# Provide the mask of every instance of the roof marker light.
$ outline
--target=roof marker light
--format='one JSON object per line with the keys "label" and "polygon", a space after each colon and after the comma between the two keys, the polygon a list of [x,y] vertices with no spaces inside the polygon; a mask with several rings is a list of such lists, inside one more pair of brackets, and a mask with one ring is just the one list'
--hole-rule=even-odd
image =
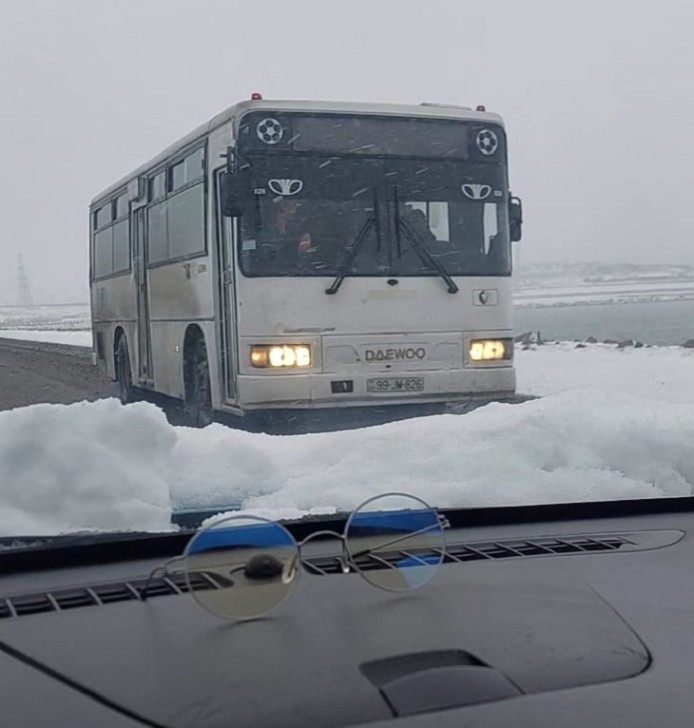
{"label": "roof marker light", "polygon": [[251,100],[262,100],[263,98],[261,93],[257,92],[253,92],[251,95]]}
{"label": "roof marker light", "polygon": [[476,111],[481,112],[486,112],[486,106],[482,105],[478,105],[476,108]]}

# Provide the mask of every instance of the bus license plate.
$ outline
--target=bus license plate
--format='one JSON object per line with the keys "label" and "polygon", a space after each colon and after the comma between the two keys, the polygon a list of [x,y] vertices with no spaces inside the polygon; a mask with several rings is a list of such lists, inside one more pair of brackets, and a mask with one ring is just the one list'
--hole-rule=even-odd
{"label": "bus license plate", "polygon": [[367,392],[372,393],[395,392],[418,392],[424,390],[424,377],[408,377],[406,378],[371,378],[367,379]]}

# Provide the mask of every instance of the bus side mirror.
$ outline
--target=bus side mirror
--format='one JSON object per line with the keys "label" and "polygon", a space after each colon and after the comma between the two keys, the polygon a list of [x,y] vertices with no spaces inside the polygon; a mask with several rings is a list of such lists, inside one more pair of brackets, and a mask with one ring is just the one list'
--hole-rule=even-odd
{"label": "bus side mirror", "polygon": [[224,217],[238,217],[242,215],[243,211],[243,200],[241,180],[239,175],[231,172],[222,172],[220,178],[220,184],[221,210]]}
{"label": "bus side mirror", "polygon": [[521,240],[522,236],[523,213],[521,200],[517,197],[511,197],[509,201],[509,215],[510,237],[511,241],[516,242]]}

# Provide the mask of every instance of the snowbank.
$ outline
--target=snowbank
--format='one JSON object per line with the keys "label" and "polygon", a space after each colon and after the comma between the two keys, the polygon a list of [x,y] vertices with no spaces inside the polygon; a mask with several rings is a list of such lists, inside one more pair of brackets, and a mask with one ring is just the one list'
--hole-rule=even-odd
{"label": "snowbank", "polygon": [[[230,449],[235,447],[236,473],[225,482],[224,471],[217,471],[216,497],[237,498],[244,509],[268,515],[294,510],[354,508],[361,500],[381,492],[395,490],[413,493],[439,506],[471,506],[690,495],[694,484],[694,405],[671,405],[622,395],[605,396],[591,391],[575,391],[519,405],[493,404],[464,416],[444,415],[389,424],[372,429],[310,435],[296,438],[258,439],[241,447],[236,433],[216,430],[218,453],[228,458]],[[178,470],[182,477],[172,482],[172,501],[203,504],[222,503]],[[181,432],[174,453],[174,460],[193,459],[200,445]],[[244,454],[263,463],[262,473],[244,459]]]}
{"label": "snowbank", "polygon": [[171,503],[166,473],[178,437],[161,412],[151,405],[139,404],[123,407],[115,400],[103,400],[95,403],[81,403],[67,406],[46,404],[0,412],[0,531],[0,535],[55,534],[63,532],[95,529],[112,530],[170,530]]}
{"label": "snowbank", "polygon": [[[0,535],[47,534],[86,529],[168,530],[172,510],[237,507],[263,515],[282,518],[352,508],[371,495],[394,490],[411,492],[438,506],[470,506],[690,495],[694,484],[694,392],[681,404],[609,391],[610,375],[602,378],[605,390],[581,390],[558,393],[520,405],[490,405],[463,416],[445,415],[415,419],[367,429],[287,437],[252,434],[214,425],[202,431],[171,427],[156,407],[142,403],[124,407],[112,400],[66,406],[42,405],[0,413]],[[557,356],[556,361],[571,361],[570,352],[560,349],[554,352],[524,352],[528,367],[532,357]],[[591,354],[595,363],[605,356],[621,359],[622,352],[595,350]],[[584,359],[581,381],[598,370]],[[544,383],[547,389],[558,386],[549,376]]]}

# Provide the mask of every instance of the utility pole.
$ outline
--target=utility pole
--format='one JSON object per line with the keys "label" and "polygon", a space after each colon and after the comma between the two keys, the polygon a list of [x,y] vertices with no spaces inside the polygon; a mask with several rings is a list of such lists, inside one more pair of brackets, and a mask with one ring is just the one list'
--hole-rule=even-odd
{"label": "utility pole", "polygon": [[22,307],[29,307],[33,306],[33,301],[28,278],[23,262],[21,252],[18,257],[17,277],[18,305]]}

